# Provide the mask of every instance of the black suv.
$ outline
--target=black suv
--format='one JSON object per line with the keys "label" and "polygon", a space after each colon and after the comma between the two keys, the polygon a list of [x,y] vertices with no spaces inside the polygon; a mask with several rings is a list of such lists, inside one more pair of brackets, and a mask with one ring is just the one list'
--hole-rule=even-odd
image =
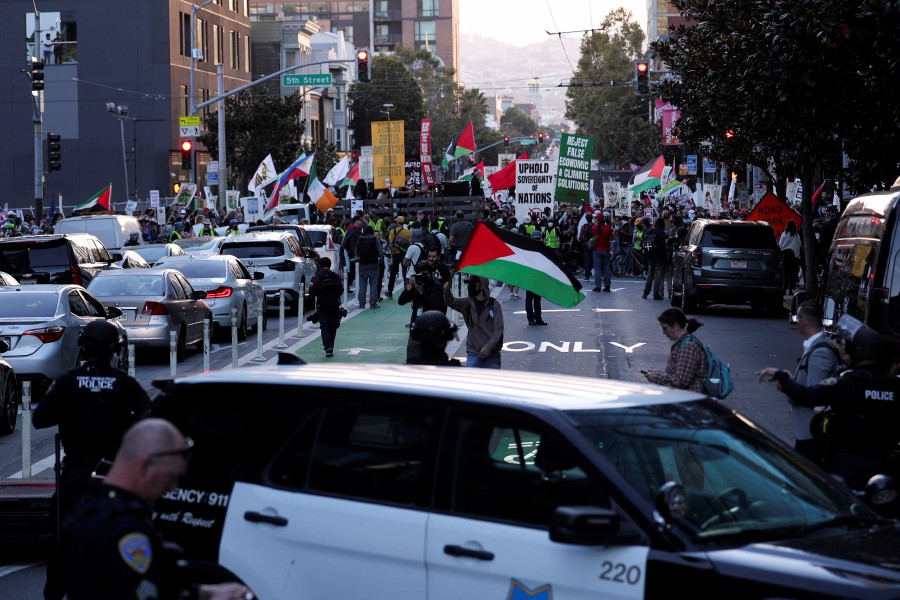
{"label": "black suv", "polygon": [[106,248],[98,238],[90,234],[75,233],[67,234],[35,235],[0,239],[0,269],[15,277],[21,284],[39,283],[44,284],[55,284],[72,283],[86,287],[97,273],[103,270],[120,268],[114,264]]}
{"label": "black suv", "polygon": [[673,306],[680,306],[687,312],[693,312],[700,306],[715,304],[750,304],[756,312],[767,311],[776,316],[782,309],[783,289],[783,276],[782,257],[771,226],[763,222],[698,219],[692,223],[680,247],[675,250],[673,257]]}

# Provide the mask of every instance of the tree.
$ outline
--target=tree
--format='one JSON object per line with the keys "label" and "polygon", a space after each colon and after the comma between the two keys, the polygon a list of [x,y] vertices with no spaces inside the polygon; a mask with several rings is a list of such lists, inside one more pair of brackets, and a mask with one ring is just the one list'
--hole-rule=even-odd
{"label": "tree", "polygon": [[[226,158],[231,176],[228,183],[235,186],[238,181],[243,183],[249,180],[265,157],[271,152],[276,168],[282,168],[292,163],[299,156],[301,149],[300,139],[306,129],[301,114],[304,101],[298,93],[285,97],[270,95],[264,84],[225,99],[226,143]],[[204,119],[206,133],[198,138],[213,156],[218,155],[218,111],[211,111]]]}
{"label": "tree", "polygon": [[644,36],[641,26],[633,21],[631,13],[620,8],[609,13],[598,30],[584,36],[577,70],[567,91],[566,116],[575,123],[580,134],[594,138],[594,157],[602,163],[620,165],[630,163],[643,164],[661,153],[661,135],[659,127],[650,121],[648,100],[636,96],[632,84],[634,60],[641,56]]}
{"label": "tree", "polygon": [[537,135],[540,129],[540,125],[519,108],[512,106],[505,111],[501,118],[501,130],[512,138],[517,137],[527,137],[531,135]]}
{"label": "tree", "polygon": [[[814,248],[811,201],[815,181],[823,172],[838,176],[842,150],[850,157],[850,167],[844,174],[849,184],[859,190],[894,180],[900,155],[900,132],[896,126],[900,112],[898,89],[900,16],[892,2],[847,3],[840,0],[803,0],[773,4],[767,0],[751,0],[724,6],[702,0],[674,0],[674,4],[693,24],[678,27],[667,40],[653,45],[670,69],[673,76],[659,87],[662,96],[680,107],[679,135],[688,146],[709,142],[711,151],[733,166],[752,164],[762,167],[776,183],[800,174],[805,194],[801,206],[805,247]],[[807,251],[806,273],[816,273],[815,253]],[[808,277],[806,291],[816,292],[816,278]],[[734,135],[728,140],[723,134],[730,129]]]}

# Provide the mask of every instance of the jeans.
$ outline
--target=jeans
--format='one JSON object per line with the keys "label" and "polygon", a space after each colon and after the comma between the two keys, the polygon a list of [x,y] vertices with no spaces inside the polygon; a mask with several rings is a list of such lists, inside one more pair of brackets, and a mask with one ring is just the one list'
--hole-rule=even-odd
{"label": "jeans", "polygon": [[659,261],[650,259],[648,265],[648,272],[643,292],[645,296],[649,294],[652,288],[654,298],[663,298],[663,276],[666,268],[665,261]]}
{"label": "jeans", "polygon": [[467,351],[466,367],[501,369],[501,361],[500,356],[496,354],[492,354],[484,358],[482,358],[478,352]]}
{"label": "jeans", "polygon": [[333,350],[336,335],[336,331],[340,324],[341,318],[335,313],[327,313],[318,311],[320,329],[323,348],[327,351]]}
{"label": "jeans", "polygon": [[357,293],[360,308],[364,308],[367,300],[367,291],[370,306],[374,305],[378,297],[377,292],[379,269],[378,264],[367,264],[359,266],[359,283]]}
{"label": "jeans", "polygon": [[541,296],[526,290],[525,301],[525,306],[527,318],[529,324],[543,320],[541,319]]}
{"label": "jeans", "polygon": [[593,250],[594,274],[595,287],[601,287],[601,278],[604,287],[608,289],[611,285],[611,256],[609,251],[601,250]]}
{"label": "jeans", "polygon": [[[397,278],[398,272],[400,272],[403,255],[401,254],[394,254],[392,257],[388,281],[388,293],[393,295],[394,286]],[[406,268],[402,268],[401,277],[401,289],[404,287],[403,280],[405,280],[406,272]]]}
{"label": "jeans", "polygon": [[594,261],[593,254],[594,251],[587,246],[586,242],[583,252],[583,264],[585,279],[589,279],[591,275],[593,268]]}

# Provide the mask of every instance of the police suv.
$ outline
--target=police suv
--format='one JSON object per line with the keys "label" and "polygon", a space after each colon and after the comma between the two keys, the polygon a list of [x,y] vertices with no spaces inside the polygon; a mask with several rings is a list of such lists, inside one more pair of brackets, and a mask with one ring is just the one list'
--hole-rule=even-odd
{"label": "police suv", "polygon": [[194,454],[181,488],[164,496],[155,506],[157,528],[196,557],[216,560],[246,582],[260,598],[458,600],[668,598],[686,592],[691,598],[897,598],[900,594],[900,530],[895,522],[883,519],[863,499],[734,412],[696,393],[624,382],[522,372],[451,368],[384,365],[286,365],[205,373],[156,384],[165,389],[156,403],[155,416],[169,419],[195,441]]}

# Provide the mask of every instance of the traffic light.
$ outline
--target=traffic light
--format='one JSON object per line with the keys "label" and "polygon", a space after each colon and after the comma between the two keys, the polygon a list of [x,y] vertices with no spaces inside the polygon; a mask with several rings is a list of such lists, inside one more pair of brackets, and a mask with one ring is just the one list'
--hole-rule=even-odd
{"label": "traffic light", "polygon": [[543,144],[544,140],[544,134],[543,132],[539,132],[538,137],[538,142],[539,144]]}
{"label": "traffic light", "polygon": [[47,137],[48,147],[48,171],[57,171],[61,169],[61,136],[57,134],[48,133]]}
{"label": "traffic light", "polygon": [[650,63],[646,60],[635,60],[635,90],[637,95],[645,95],[650,93]]}
{"label": "traffic light", "polygon": [[504,136],[503,141],[505,146],[507,147],[509,146],[510,138],[508,135],[506,136]]}
{"label": "traffic light", "polygon": [[724,136],[727,140],[729,140],[734,139],[735,135],[735,133],[733,129],[729,129],[725,131]]}
{"label": "traffic light", "polygon": [[191,139],[186,139],[181,141],[180,148],[182,160],[182,169],[186,170],[190,170],[192,165],[192,149],[193,145]]}
{"label": "traffic light", "polygon": [[32,91],[35,92],[44,90],[44,63],[33,56],[31,66],[31,75]]}
{"label": "traffic light", "polygon": [[173,186],[173,190],[176,195],[179,193],[181,186],[182,185],[178,182],[176,182]]}
{"label": "traffic light", "polygon": [[369,67],[369,55],[368,50],[364,49],[357,50],[357,60],[358,82],[370,82]]}

